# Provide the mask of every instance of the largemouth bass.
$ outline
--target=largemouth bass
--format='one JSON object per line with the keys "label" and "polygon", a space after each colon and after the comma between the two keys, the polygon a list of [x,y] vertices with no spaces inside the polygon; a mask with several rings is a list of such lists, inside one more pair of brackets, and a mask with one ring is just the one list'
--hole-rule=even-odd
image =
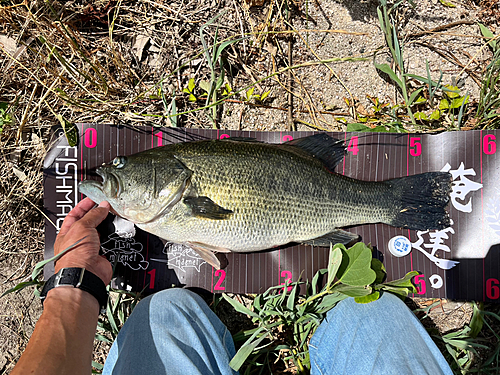
{"label": "largemouth bass", "polygon": [[384,223],[392,226],[417,230],[443,229],[451,224],[445,208],[450,200],[452,176],[446,172],[432,172],[380,182],[370,182],[353,179],[333,172],[336,165],[344,158],[346,150],[344,143],[325,134],[318,134],[277,145],[237,139],[213,140],[173,144],[152,149],[128,156],[118,156],[111,162],[96,169],[103,181],[82,180],[79,190],[96,202],[108,200],[114,213],[136,224],[139,228],[173,242],[184,244],[194,249],[209,263],[219,269],[221,265],[216,253],[233,252],[254,252],[294,242],[328,246],[332,243],[351,243],[359,237],[339,228],[369,223]]}

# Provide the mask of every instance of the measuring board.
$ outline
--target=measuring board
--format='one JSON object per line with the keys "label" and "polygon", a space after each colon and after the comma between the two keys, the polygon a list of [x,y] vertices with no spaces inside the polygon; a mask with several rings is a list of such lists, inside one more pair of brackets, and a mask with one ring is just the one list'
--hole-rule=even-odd
{"label": "measuring board", "polygon": [[[403,277],[408,272],[414,270],[421,272],[415,279],[420,296],[446,298],[460,300],[493,301],[500,300],[500,205],[500,159],[496,156],[498,131],[466,131],[435,134],[327,133],[333,137],[344,140],[347,146],[347,155],[334,171],[359,180],[378,181],[432,171],[449,171],[453,177],[453,190],[448,208],[452,222],[451,227],[438,231],[409,231],[382,224],[361,225],[347,229],[360,235],[363,242],[373,244],[375,256],[383,262],[387,271],[388,281]],[[116,265],[113,286],[128,290],[150,293],[175,286],[199,287],[215,292],[260,293],[272,286],[284,285],[299,278],[311,280],[317,270],[327,267],[329,249],[307,245],[288,246],[256,253],[227,253],[229,264],[224,270],[215,270],[188,247],[170,242],[147,233],[110,214],[100,228],[103,254]],[[58,140],[47,157],[44,169],[44,203],[47,216],[56,227],[47,220],[45,258],[52,257],[55,237],[66,215],[84,196],[77,191],[78,182],[85,179],[101,179],[95,173],[95,168],[114,159],[117,155],[129,155],[151,148],[178,142],[235,137],[246,137],[269,143],[278,143],[315,134],[314,132],[267,132],[212,130],[177,128],[137,128],[99,124],[78,124],[80,137],[77,147],[69,147],[60,129],[54,133]],[[46,279],[53,273],[53,265],[48,265],[45,270]]]}

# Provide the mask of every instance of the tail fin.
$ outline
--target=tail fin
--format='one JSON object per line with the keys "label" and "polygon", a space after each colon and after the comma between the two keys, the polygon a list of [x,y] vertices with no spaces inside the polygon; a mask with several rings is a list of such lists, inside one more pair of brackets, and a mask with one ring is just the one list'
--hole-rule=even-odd
{"label": "tail fin", "polygon": [[450,173],[446,172],[430,172],[421,174],[385,181],[391,188],[397,206],[395,216],[392,222],[387,224],[397,227],[415,230],[440,230],[450,226],[450,220],[449,215],[445,208],[448,204],[450,200],[450,193],[452,190],[452,177]]}

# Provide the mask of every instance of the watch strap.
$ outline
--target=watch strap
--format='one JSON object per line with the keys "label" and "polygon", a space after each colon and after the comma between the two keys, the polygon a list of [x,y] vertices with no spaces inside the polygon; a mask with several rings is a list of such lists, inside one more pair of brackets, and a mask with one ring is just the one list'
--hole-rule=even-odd
{"label": "watch strap", "polygon": [[102,280],[97,276],[84,268],[63,268],[48,279],[45,284],[40,295],[43,304],[48,292],[52,289],[62,286],[73,286],[89,293],[97,299],[102,313],[106,308],[108,297],[106,286]]}

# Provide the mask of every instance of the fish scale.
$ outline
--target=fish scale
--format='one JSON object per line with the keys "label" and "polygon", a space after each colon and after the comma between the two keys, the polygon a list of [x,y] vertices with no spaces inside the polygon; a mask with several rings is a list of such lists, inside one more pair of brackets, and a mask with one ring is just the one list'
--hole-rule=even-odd
{"label": "fish scale", "polygon": [[[338,229],[347,226],[380,222],[399,227],[424,230],[442,228],[449,224],[449,218],[444,208],[448,204],[451,187],[451,174],[443,172],[433,172],[381,182],[369,182],[352,179],[332,172],[333,168],[344,157],[345,145],[323,133],[279,145],[237,140],[215,140],[180,143],[156,148],[126,157],[119,157],[110,164],[100,168],[98,172],[104,179],[102,184],[95,181],[81,183],[80,190],[95,200],[108,200],[116,213],[136,223],[140,228],[173,242],[190,244],[208,261],[218,266],[212,251],[248,252],[262,250],[294,242],[318,241],[322,246],[333,241],[346,243],[353,240],[353,235]],[[322,236],[330,236],[327,242]]]}

